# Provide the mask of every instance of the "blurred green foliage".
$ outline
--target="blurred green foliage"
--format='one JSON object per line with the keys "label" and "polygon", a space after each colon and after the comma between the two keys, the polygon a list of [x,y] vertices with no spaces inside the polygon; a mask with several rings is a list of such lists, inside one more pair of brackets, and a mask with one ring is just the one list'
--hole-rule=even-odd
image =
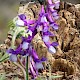
{"label": "blurred green foliage", "polygon": [[[7,33],[9,31],[9,28],[11,24],[10,25],[8,25],[9,21],[11,21],[17,15],[18,9],[19,8],[19,1],[13,1],[14,2],[13,5],[10,4],[10,2],[7,2],[7,1],[6,2],[5,1],[4,2],[2,2],[2,5],[0,0],[0,44],[3,43],[7,36]],[[9,26],[9,27],[8,26]]]}

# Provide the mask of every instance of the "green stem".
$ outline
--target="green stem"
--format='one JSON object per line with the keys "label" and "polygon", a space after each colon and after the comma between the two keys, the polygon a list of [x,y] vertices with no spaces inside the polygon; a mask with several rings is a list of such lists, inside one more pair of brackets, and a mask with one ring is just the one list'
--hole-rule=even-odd
{"label": "green stem", "polygon": [[28,80],[28,55],[26,58],[26,80]]}

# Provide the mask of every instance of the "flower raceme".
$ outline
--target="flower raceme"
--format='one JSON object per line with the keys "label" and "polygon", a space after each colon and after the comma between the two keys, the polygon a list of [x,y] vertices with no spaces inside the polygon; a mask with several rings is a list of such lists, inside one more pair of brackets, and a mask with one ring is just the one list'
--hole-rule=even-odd
{"label": "flower raceme", "polygon": [[[27,17],[23,14],[18,15],[18,18],[15,22],[15,27],[25,27],[26,33],[27,34],[29,34],[28,37],[21,36],[22,41],[20,45],[13,49],[11,49],[11,48],[7,50],[7,53],[11,54],[10,55],[10,60],[13,61],[17,61],[17,55],[28,56],[30,57],[30,66],[29,70],[30,68],[30,73],[32,74],[33,78],[36,78],[38,74],[38,70],[39,68],[43,68],[42,62],[46,61],[46,58],[39,59],[39,58],[36,52],[31,44],[31,42],[36,34],[39,32],[37,31],[40,31],[42,39],[44,43],[47,47],[49,52],[53,54],[56,53],[56,48],[54,47],[58,46],[58,43],[57,42],[53,42],[51,43],[49,38],[50,36],[54,36],[54,34],[49,31],[50,26],[51,28],[52,26],[53,30],[57,30],[58,28],[58,26],[55,22],[55,20],[59,18],[59,16],[56,10],[54,9],[59,9],[59,1],[54,0],[56,1],[53,3],[52,4],[52,0],[48,0],[48,4],[45,10],[43,5],[41,6],[41,10],[39,14],[39,16],[37,20],[27,20]],[[26,28],[27,25],[27,30]]]}

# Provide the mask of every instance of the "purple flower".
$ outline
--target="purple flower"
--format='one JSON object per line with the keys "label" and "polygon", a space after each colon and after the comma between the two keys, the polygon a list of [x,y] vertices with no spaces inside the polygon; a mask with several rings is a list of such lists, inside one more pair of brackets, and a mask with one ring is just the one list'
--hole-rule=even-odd
{"label": "purple flower", "polygon": [[47,32],[49,28],[49,27],[47,23],[43,23],[43,32]]}
{"label": "purple flower", "polygon": [[53,17],[54,16],[58,15],[56,10],[53,10],[52,13]]}
{"label": "purple flower", "polygon": [[38,69],[43,69],[43,65],[42,62],[46,60],[45,58],[40,59],[43,61],[37,62],[36,63],[30,55],[30,72],[32,75],[33,79],[37,78],[35,77],[38,76]]}
{"label": "purple flower", "polygon": [[54,53],[56,53],[56,49],[49,43],[51,42],[44,42],[47,47],[48,47],[48,51],[53,54]]}
{"label": "purple flower", "polygon": [[[50,11],[47,16],[48,19],[51,27],[55,30],[59,29],[58,28],[58,25],[53,21]],[[57,20],[57,16],[55,16],[56,18]],[[48,10],[47,11],[48,13]]]}
{"label": "purple flower", "polygon": [[[49,10],[52,14],[55,20],[57,20],[59,17],[59,15],[58,15],[56,10],[54,10],[54,6],[57,10],[59,7],[59,1],[55,1],[54,5],[52,2],[52,0],[49,1],[49,0],[48,1],[47,13]],[[50,13],[49,12],[49,14],[50,14]]]}
{"label": "purple flower", "polygon": [[50,23],[54,22],[53,21],[52,16],[48,8],[47,9],[47,14],[48,12],[47,18]]}
{"label": "purple flower", "polygon": [[59,26],[55,23],[54,22],[49,25],[55,30],[59,30],[58,29]]}
{"label": "purple flower", "polygon": [[38,71],[35,65],[35,62],[34,62],[32,57],[30,55],[30,63],[31,63],[33,68],[37,75],[38,75]]}
{"label": "purple flower", "polygon": [[55,9],[59,9],[60,3],[60,1],[56,1],[55,4]]}
{"label": "purple flower", "polygon": [[34,61],[39,60],[39,58],[35,50],[33,49],[32,48],[32,53],[31,54],[34,60]]}
{"label": "purple flower", "polygon": [[44,37],[43,35],[43,40],[44,42],[48,42],[49,40],[49,36],[45,35]]}
{"label": "purple flower", "polygon": [[30,61],[30,71],[34,79],[35,78],[36,78],[37,75]]}
{"label": "purple flower", "polygon": [[41,19],[41,23],[47,22],[47,20],[46,16],[42,16]]}
{"label": "purple flower", "polygon": [[49,5],[50,4],[54,4],[52,2],[52,0],[48,0]]}
{"label": "purple flower", "polygon": [[43,30],[43,26],[42,25],[38,25],[37,28],[37,30],[38,32]]}
{"label": "purple flower", "polygon": [[59,15],[57,15],[55,16],[54,17],[55,20],[59,19]]}
{"label": "purple flower", "polygon": [[29,34],[27,38],[22,36],[22,41],[20,45],[15,49],[8,49],[7,52],[11,54],[10,56],[10,60],[13,61],[17,61],[17,56],[18,54],[24,56],[29,56],[30,58],[30,66],[29,70],[30,68],[30,72],[32,75],[34,80],[38,75],[38,69],[43,69],[43,65],[42,62],[46,61],[46,58],[42,58],[40,59],[38,55],[37,54],[37,53],[32,46],[31,42],[36,34],[37,34],[38,31],[40,31],[42,38],[43,41],[47,47],[49,52],[52,53],[56,53],[56,51],[55,47],[59,45],[57,42],[50,43],[50,41],[49,37],[51,36],[55,36],[54,34],[49,31],[50,26],[51,27],[55,30],[59,29],[58,28],[58,25],[56,24],[54,20],[59,18],[59,16],[56,10],[54,10],[54,6],[57,10],[59,7],[59,1],[55,1],[54,5],[52,2],[52,0],[48,0],[48,5],[46,9],[46,12],[43,5],[42,4],[41,9],[38,20],[34,21],[36,20],[27,20],[27,17],[23,14],[18,15],[19,18],[20,19],[15,22],[17,26],[26,26],[28,27],[26,31],[26,34]]}
{"label": "purple flower", "polygon": [[47,13],[45,13],[44,6],[42,4],[41,9],[41,13],[40,11],[38,22],[41,23],[47,23],[47,18],[46,17]]}
{"label": "purple flower", "polygon": [[21,49],[19,50],[20,49],[12,50],[14,49],[9,49],[8,48],[7,53],[17,55],[20,53]]}
{"label": "purple flower", "polygon": [[42,63],[40,62],[36,62],[36,64],[35,65],[37,69],[43,69],[44,68]]}
{"label": "purple flower", "polygon": [[27,29],[26,33],[28,33],[31,37],[33,32],[29,29]]}
{"label": "purple flower", "polygon": [[56,49],[52,46],[49,46],[49,52],[52,53],[56,53]]}
{"label": "purple flower", "polygon": [[21,14],[17,16],[20,18],[20,19],[16,21],[16,25],[19,26],[27,26],[31,25],[35,23],[35,20],[27,20],[25,15],[23,14]]}
{"label": "purple flower", "polygon": [[50,36],[56,36],[54,34],[49,31],[45,32],[43,32],[43,35]]}

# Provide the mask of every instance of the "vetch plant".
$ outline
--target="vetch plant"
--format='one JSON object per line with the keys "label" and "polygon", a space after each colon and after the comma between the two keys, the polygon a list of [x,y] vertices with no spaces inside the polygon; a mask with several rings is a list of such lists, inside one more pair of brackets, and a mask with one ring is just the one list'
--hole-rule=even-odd
{"label": "vetch plant", "polygon": [[[44,43],[47,47],[49,52],[53,54],[57,52],[56,51],[55,47],[59,45],[58,44],[57,42],[53,42],[51,43],[49,38],[50,36],[54,36],[54,34],[49,31],[49,28],[52,27],[54,31],[55,30],[58,30],[58,26],[55,22],[55,19],[56,21],[59,17],[59,16],[56,10],[54,10],[59,8],[59,1],[54,0],[56,1],[53,3],[52,4],[52,0],[48,0],[48,2],[46,6],[46,8],[44,8],[44,5],[41,5],[41,10],[39,14],[39,16],[37,20],[27,20],[27,16],[26,18],[25,14],[20,14],[15,18],[13,20],[14,25],[15,25],[13,29],[14,29],[14,33],[13,34],[11,47],[7,50],[7,52],[10,56],[10,60],[14,62],[18,61],[17,60],[17,57],[21,55],[21,56],[25,56],[26,58],[26,80],[29,80],[28,77],[29,72],[32,76],[32,79],[35,79],[38,75],[38,69],[43,69],[43,67],[42,62],[46,61],[46,58],[42,57],[44,58],[39,59],[38,55],[37,54],[37,53],[33,47],[31,42],[36,34],[39,32],[40,32],[42,39]],[[20,38],[22,42],[17,46],[15,46],[15,40],[18,38]]]}

